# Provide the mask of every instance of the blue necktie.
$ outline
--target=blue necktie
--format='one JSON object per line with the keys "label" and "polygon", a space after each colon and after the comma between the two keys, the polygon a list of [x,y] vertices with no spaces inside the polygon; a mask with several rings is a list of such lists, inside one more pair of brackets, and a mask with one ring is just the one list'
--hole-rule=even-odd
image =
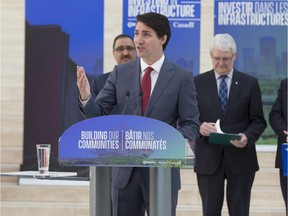
{"label": "blue necktie", "polygon": [[225,80],[227,76],[228,75],[222,75],[218,78],[222,80],[221,81],[219,88],[219,93],[220,103],[222,111],[222,113],[224,113],[226,104],[228,99],[228,89],[227,84]]}

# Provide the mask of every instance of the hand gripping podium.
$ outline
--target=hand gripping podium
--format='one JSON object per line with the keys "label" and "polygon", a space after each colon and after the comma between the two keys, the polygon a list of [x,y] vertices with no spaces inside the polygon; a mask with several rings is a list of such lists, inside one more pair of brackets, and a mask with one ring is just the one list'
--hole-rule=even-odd
{"label": "hand gripping podium", "polygon": [[59,140],[59,164],[65,166],[90,166],[90,216],[94,216],[111,215],[110,176],[110,167],[150,167],[150,216],[163,215],[167,216],[171,215],[171,170],[166,167],[183,167],[187,165],[185,156],[187,151],[185,139],[180,132],[171,126],[163,122],[153,119],[140,116],[122,115],[109,115],[87,119],[71,126],[63,133]]}

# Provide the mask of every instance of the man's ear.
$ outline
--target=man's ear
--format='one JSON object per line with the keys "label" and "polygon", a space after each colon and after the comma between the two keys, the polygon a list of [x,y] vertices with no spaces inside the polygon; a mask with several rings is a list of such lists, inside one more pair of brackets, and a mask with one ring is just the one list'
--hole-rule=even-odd
{"label": "man's ear", "polygon": [[162,37],[161,41],[162,39],[162,46],[167,40],[167,35],[166,34]]}

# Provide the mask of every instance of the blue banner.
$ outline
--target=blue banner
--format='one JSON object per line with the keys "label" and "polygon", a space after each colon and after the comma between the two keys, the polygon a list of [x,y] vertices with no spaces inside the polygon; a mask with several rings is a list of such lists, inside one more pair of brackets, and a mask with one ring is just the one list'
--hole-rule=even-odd
{"label": "blue banner", "polygon": [[[233,1],[227,0],[215,0],[214,16],[215,25],[214,30],[215,34],[222,33],[227,33],[233,36],[237,45],[237,59],[234,65],[236,69],[258,78],[262,94],[263,107],[266,120],[269,119],[268,115],[270,111],[277,94],[277,90],[281,80],[287,76],[287,58],[288,4],[288,0],[237,0]],[[268,144],[277,143],[274,132],[269,124],[257,143],[262,144]]]}
{"label": "blue banner", "polygon": [[233,36],[237,43],[238,59],[235,66],[240,70],[264,79],[279,78],[284,78],[287,74],[287,37],[288,15],[288,4],[287,0],[283,1],[279,0],[279,1],[272,0],[260,1],[252,0],[248,1],[242,0],[241,1],[215,0],[215,34],[227,32]]}
{"label": "blue banner", "polygon": [[95,76],[103,74],[103,46],[104,14],[104,0],[87,0],[84,2],[76,0],[43,0],[39,1],[29,0],[25,0],[26,12],[26,21],[32,26],[41,26],[42,28],[46,26],[57,25],[61,27],[63,31],[69,35],[69,57],[78,65],[84,66],[84,67],[88,73]]}
{"label": "blue banner", "polygon": [[200,23],[201,1],[173,0],[148,0],[144,1],[127,0],[123,0],[123,33],[134,35],[134,30],[136,23],[136,15],[151,12],[156,12],[165,15],[169,19],[170,23],[172,35],[164,54],[172,61],[184,68],[190,71],[195,75],[199,74],[200,56]]}
{"label": "blue banner", "polygon": [[88,166],[86,165],[109,166],[140,166],[149,167],[153,166],[160,167],[181,167],[185,165],[186,148],[185,144],[185,140],[180,132],[171,126],[167,124],[157,120],[149,118],[137,116],[121,115],[109,115],[85,120],[74,125],[67,129],[62,135],[59,141],[59,163],[63,165]]}

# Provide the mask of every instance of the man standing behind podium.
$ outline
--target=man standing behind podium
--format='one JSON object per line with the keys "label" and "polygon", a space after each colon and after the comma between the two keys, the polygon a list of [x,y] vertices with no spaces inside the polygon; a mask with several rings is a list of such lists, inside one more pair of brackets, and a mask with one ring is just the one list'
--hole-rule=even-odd
{"label": "man standing behind podium", "polygon": [[[77,83],[80,93],[80,106],[84,114],[88,117],[92,117],[110,114],[117,114],[140,115],[162,121],[178,129],[182,133],[184,137],[190,140],[195,140],[199,133],[199,114],[197,104],[195,87],[192,73],[181,68],[167,59],[164,54],[165,49],[171,36],[170,26],[167,17],[156,13],[138,14],[134,34],[134,42],[139,59],[127,64],[116,65],[106,82],[104,87],[99,93],[94,102],[90,95],[90,88],[83,67],[77,67]],[[144,216],[146,210],[149,216],[149,168],[126,167],[124,168],[112,168],[112,192],[113,216],[128,216],[126,215]],[[176,208],[178,196],[178,191],[180,188],[180,170],[176,168],[171,169],[172,179],[172,198],[171,202],[172,210],[172,216],[176,215]],[[147,107],[143,107],[147,101],[141,101],[147,97],[150,98]],[[143,79],[148,82],[150,78],[151,83],[147,85],[141,84]],[[146,71],[148,67],[152,67],[152,71]],[[146,89],[149,89],[149,93],[147,94]]]}
{"label": "man standing behind podium", "polygon": [[[119,34],[114,38],[113,47],[113,56],[117,64],[124,64],[134,60],[136,57],[136,52],[135,47],[133,42],[133,38],[131,38],[131,36],[124,34]],[[110,74],[110,72],[101,75],[93,79],[92,84],[92,95],[96,97],[101,89],[102,89],[106,81]]]}
{"label": "man standing behind podium", "polygon": [[[200,136],[196,142],[195,149],[196,163],[194,169],[197,174],[197,179],[199,190],[201,196],[204,216],[220,216],[223,204],[225,180],[226,178],[226,193],[229,215],[234,216],[249,216],[250,196],[255,174],[259,167],[256,154],[255,143],[266,127],[266,122],[264,118],[262,106],[261,94],[258,82],[256,78],[240,72],[233,68],[237,53],[235,40],[228,34],[218,34],[211,40],[210,49],[210,53],[213,69],[195,77],[195,82],[200,115]],[[233,133],[242,135],[240,140],[232,140],[230,145],[210,143],[209,136],[211,132],[216,132],[215,122],[220,118],[221,130],[227,133]]]}

